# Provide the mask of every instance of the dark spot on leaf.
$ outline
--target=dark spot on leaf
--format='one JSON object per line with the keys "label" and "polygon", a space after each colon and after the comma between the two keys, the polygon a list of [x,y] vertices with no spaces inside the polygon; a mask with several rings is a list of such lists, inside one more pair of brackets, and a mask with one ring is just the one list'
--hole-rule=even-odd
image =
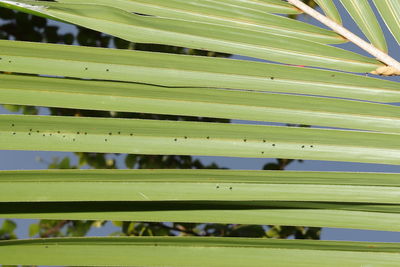
{"label": "dark spot on leaf", "polygon": [[272,144],[273,147],[277,146],[275,145],[277,144]]}
{"label": "dark spot on leaf", "polygon": [[152,15],[146,14],[135,12],[131,12],[134,14],[141,16],[154,16]]}
{"label": "dark spot on leaf", "polygon": [[14,127],[16,125],[13,124],[10,126]]}
{"label": "dark spot on leaf", "polygon": [[274,80],[274,77],[270,77],[271,80]]}
{"label": "dark spot on leaf", "polygon": [[109,135],[111,136],[112,134],[110,131]]}
{"label": "dark spot on leaf", "polygon": [[231,190],[234,188],[232,187],[228,188]]}
{"label": "dark spot on leaf", "polygon": [[174,141],[176,142],[177,140],[175,137]]}
{"label": "dark spot on leaf", "polygon": [[244,142],[247,142],[247,139],[243,139]]}
{"label": "dark spot on leaf", "polygon": [[130,135],[131,136],[133,136],[132,132]]}
{"label": "dark spot on leaf", "polygon": [[207,135],[207,139],[210,139],[209,135],[208,137]]}
{"label": "dark spot on leaf", "polygon": [[305,148],[304,144],[302,147],[303,148]]}
{"label": "dark spot on leaf", "polygon": [[121,133],[119,130],[118,134],[120,135]]}

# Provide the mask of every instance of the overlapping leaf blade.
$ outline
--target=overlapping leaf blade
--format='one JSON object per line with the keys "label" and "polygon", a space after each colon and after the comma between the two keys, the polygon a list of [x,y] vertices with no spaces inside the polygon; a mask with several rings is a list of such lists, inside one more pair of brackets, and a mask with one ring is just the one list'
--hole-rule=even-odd
{"label": "overlapping leaf blade", "polygon": [[285,172],[206,170],[137,170],[133,171],[77,170],[63,171],[4,171],[0,173],[0,184],[3,191],[0,206],[0,218],[53,219],[145,221],[166,221],[204,223],[210,222],[219,223],[301,225],[400,231],[396,223],[400,215],[398,174],[358,173]]}
{"label": "overlapping leaf blade", "polygon": [[263,121],[292,123],[357,129],[400,133],[400,115],[398,107],[378,104],[336,99],[253,92],[220,90],[205,88],[172,88],[141,84],[98,81],[91,81],[11,75],[1,75],[0,96],[4,104],[31,105],[39,106],[117,111],[180,115]]}
{"label": "overlapping leaf blade", "polygon": [[374,0],[374,3],[386,24],[389,29],[399,44],[400,44],[400,6],[398,1],[396,0]]}
{"label": "overlapping leaf blade", "polygon": [[121,9],[100,5],[51,3],[47,2],[27,1],[21,1],[21,3],[29,3],[34,6],[24,5],[27,12],[39,13],[46,17],[55,18],[92,29],[100,31],[134,42],[163,44],[235,54],[284,63],[320,67],[355,72],[369,72],[375,69],[370,66],[380,64],[377,60],[338,48],[287,36],[266,33],[262,34],[258,31],[251,31],[234,27],[230,27],[214,24],[211,28],[209,23],[192,22],[158,17],[134,15]]}
{"label": "overlapping leaf blade", "polygon": [[382,51],[387,52],[388,50],[385,37],[377,19],[372,8],[371,8],[370,4],[368,0],[340,0],[341,2],[355,21],[359,27],[372,44]]}
{"label": "overlapping leaf blade", "polygon": [[346,203],[342,204],[338,203],[286,202],[247,202],[227,201],[212,202],[208,201],[198,202],[189,201],[179,202],[162,201],[130,202],[60,202],[0,203],[0,218],[40,219],[61,220],[101,220],[124,221],[169,222],[204,223],[239,224],[272,225],[281,225],[342,228],[389,231],[400,231],[398,222],[400,218],[399,205],[375,205]]}
{"label": "overlapping leaf blade", "polygon": [[81,47],[8,41],[0,41],[0,70],[8,72],[27,73],[93,79],[135,82],[175,87],[206,87],[281,92],[341,97],[386,102],[400,102],[400,91],[397,83],[388,81],[343,73],[297,67],[238,60],[176,55],[135,51]]}
{"label": "overlapping leaf blade", "polygon": [[268,13],[260,9],[252,9],[242,6],[249,2],[241,1],[243,2],[236,1],[236,4],[219,1],[206,0],[189,2],[182,0],[164,1],[160,0],[142,1],[120,0],[111,2],[106,0],[88,0],[84,1],[72,0],[61,0],[60,3],[71,3],[80,4],[84,3],[91,4],[100,4],[115,7],[132,12],[144,14],[175,19],[181,19],[187,21],[195,21],[207,23],[217,24],[244,29],[290,36],[311,41],[334,44],[346,42],[345,40],[335,33],[306,23],[280,16]]}

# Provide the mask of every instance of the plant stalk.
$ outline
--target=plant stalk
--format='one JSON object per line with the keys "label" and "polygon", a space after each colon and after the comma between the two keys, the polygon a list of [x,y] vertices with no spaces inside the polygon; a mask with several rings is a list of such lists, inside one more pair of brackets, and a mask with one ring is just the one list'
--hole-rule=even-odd
{"label": "plant stalk", "polygon": [[[393,68],[394,74],[400,75],[400,63],[396,60],[384,52],[380,50],[371,44],[365,41],[342,26],[329,18],[323,15],[300,0],[286,0],[290,3],[298,8],[304,12],[330,28],[337,33],[341,35],[348,40],[358,46],[372,55],[380,61],[388,66]],[[377,74],[382,74],[381,72]]]}

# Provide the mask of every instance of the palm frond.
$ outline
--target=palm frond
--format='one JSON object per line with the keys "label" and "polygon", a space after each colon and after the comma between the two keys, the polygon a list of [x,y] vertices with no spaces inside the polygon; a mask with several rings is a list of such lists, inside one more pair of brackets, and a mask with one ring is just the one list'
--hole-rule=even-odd
{"label": "palm frond", "polygon": [[[146,52],[8,41],[0,41],[0,72],[0,96],[2,103],[66,108],[210,117],[346,128],[350,130],[197,122],[104,118],[0,115],[0,149],[8,150],[60,151],[165,155],[197,155],[260,158],[283,158],[391,164],[400,165],[400,107],[375,102],[400,102],[399,83],[341,72],[371,72],[384,66],[396,67],[379,56],[388,57],[385,38],[368,1],[340,0],[372,44],[370,52],[378,51],[377,59],[363,56],[328,45],[348,41],[339,34],[274,14],[299,14],[300,10],[286,1],[274,0],[209,0],[195,1],[173,0],[104,0],[16,1],[0,0],[0,5],[32,14],[82,26],[135,42],[162,44],[242,55],[266,60],[271,63]],[[227,223],[352,228],[400,232],[399,174],[370,173],[201,170],[67,170],[51,171],[0,171],[0,218],[142,221],[151,222]],[[274,266],[359,266],[363,265],[396,266],[400,259],[398,244],[279,240],[176,238],[98,238],[0,241],[1,264],[45,265],[194,266],[264,266],[267,261]],[[389,0],[374,1],[384,20],[398,40],[399,9]],[[332,1],[316,0],[328,17],[339,23],[341,17]]]}

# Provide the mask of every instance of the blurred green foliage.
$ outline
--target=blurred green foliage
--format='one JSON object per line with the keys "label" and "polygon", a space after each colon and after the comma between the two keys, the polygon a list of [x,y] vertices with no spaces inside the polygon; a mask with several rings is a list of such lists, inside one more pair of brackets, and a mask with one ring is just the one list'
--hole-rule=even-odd
{"label": "blurred green foliage", "polygon": [[[128,49],[203,56],[220,57],[229,57],[230,55],[208,51],[197,50],[163,45],[131,43],[105,34],[80,27],[73,26],[63,27],[71,31],[66,33],[60,33],[60,24],[41,18],[7,9],[0,8],[0,39],[40,42],[99,47],[111,47],[121,49]],[[115,235],[138,236],[185,235],[198,236],[262,237],[267,238],[285,238],[292,237],[302,239],[319,239],[320,228],[271,226],[210,224],[176,223],[112,222],[121,230],[111,234]],[[142,168],[151,169],[173,168],[178,169],[216,169],[221,167],[214,163],[208,165],[191,156],[169,155],[126,155],[91,153],[75,153],[78,160],[78,165],[71,164],[70,158],[55,159],[47,163],[49,168],[56,169],[88,168],[109,169],[123,168],[138,169]],[[2,105],[7,109],[13,112],[20,112],[24,114],[36,115],[43,112],[47,114],[65,116],[110,117],[192,121],[200,121],[230,123],[228,119],[176,116],[136,113],[129,113],[55,108],[45,108],[26,106]],[[48,237],[71,236],[84,236],[94,227],[102,227],[108,222],[100,221],[41,220],[36,224],[31,225],[29,230],[30,236]],[[0,239],[9,239],[16,238],[15,232],[16,224],[7,219],[0,230]],[[284,170],[293,160],[277,158],[275,162],[265,163],[263,170]],[[117,161],[121,156],[125,159]]]}
{"label": "blurred green foliage", "polygon": [[17,226],[16,223],[10,220],[4,220],[4,221],[0,229],[0,240],[4,240],[15,239],[16,237],[15,230]]}

